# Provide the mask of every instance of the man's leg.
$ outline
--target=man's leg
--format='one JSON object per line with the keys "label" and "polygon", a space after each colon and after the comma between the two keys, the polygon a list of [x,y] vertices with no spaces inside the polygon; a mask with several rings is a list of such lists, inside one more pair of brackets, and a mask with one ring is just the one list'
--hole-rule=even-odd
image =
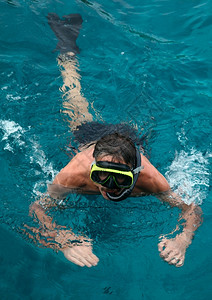
{"label": "man's leg", "polygon": [[86,99],[82,96],[81,91],[81,86],[80,82],[81,78],[80,74],[78,72],[78,63],[76,55],[79,53],[79,49],[76,43],[76,40],[79,34],[82,22],[82,17],[78,14],[73,14],[66,16],[61,19],[55,14],[49,14],[47,17],[50,26],[54,32],[59,42],[56,49],[60,51],[60,54],[57,59],[58,63],[61,68],[61,72],[63,79],[64,85],[60,88],[63,93],[63,106],[64,108],[63,113],[68,114],[69,118],[70,126],[72,130],[84,122],[88,121],[92,121],[92,116],[88,110],[88,103]]}

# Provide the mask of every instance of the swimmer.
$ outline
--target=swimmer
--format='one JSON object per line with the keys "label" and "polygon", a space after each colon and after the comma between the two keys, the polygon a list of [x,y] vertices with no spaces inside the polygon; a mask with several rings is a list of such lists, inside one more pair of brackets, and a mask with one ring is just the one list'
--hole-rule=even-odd
{"label": "swimmer", "polygon": [[[103,137],[95,143],[77,154],[60,172],[49,187],[48,192],[50,196],[55,199],[62,199],[66,197],[68,193],[95,194],[101,194],[106,200],[118,202],[122,201],[129,197],[149,195],[154,195],[161,200],[179,208],[182,210],[180,220],[184,219],[184,230],[173,239],[168,239],[164,237],[158,245],[160,255],[165,261],[178,267],[182,266],[184,262],[186,250],[191,243],[195,231],[199,226],[201,222],[201,209],[193,204],[187,205],[182,201],[178,195],[174,194],[165,178],[136,147],[130,138],[117,133],[113,133]],[[63,252],[66,258],[77,265],[90,267],[96,265],[99,260],[92,252],[92,243],[85,237],[78,237],[70,231],[66,231],[53,223],[51,218],[47,214],[48,209],[55,205],[55,202],[47,198],[33,203],[31,210],[37,217],[42,225],[45,237],[53,237],[60,246],[59,250]],[[74,245],[69,241],[80,240],[81,243]]]}
{"label": "swimmer", "polygon": [[[63,252],[66,258],[77,265],[90,267],[98,265],[99,259],[92,251],[92,242],[88,237],[82,236],[78,236],[71,231],[54,223],[52,219],[48,214],[48,210],[57,205],[57,201],[53,199],[65,199],[69,193],[88,194],[102,195],[108,201],[119,202],[125,200],[129,197],[139,197],[147,195],[154,195],[162,201],[168,203],[173,207],[177,207],[182,210],[178,221],[184,220],[182,232],[169,239],[162,235],[158,247],[161,257],[169,264],[179,267],[184,264],[186,250],[191,243],[195,232],[202,222],[201,215],[202,215],[201,208],[193,204],[188,205],[183,202],[178,195],[173,192],[164,176],[156,169],[139,149],[130,135],[115,127],[109,134],[103,134],[97,139],[93,137],[93,141],[84,146],[59,173],[48,187],[48,194],[40,200],[37,201],[32,204],[30,210],[31,215],[37,218],[41,226],[39,229],[33,228],[27,228],[35,234],[38,241],[45,246]],[[51,13],[48,17],[48,21],[59,40],[58,46],[60,51],[64,55],[61,64],[65,63],[63,76],[64,84],[72,80],[65,77],[71,74],[77,70],[67,70],[66,60],[71,61],[70,68],[75,68],[73,60],[80,49],[76,46],[76,41],[82,22],[81,15],[73,15],[65,16],[64,20],[60,20],[58,16]],[[78,96],[79,104],[76,108],[77,112],[76,117],[83,111],[83,118],[75,122],[72,120],[72,130],[78,128],[75,132],[79,135],[79,128],[84,125],[92,121],[92,115],[88,112],[86,99],[80,96],[80,86],[78,83]],[[66,98],[66,103],[75,101],[76,92],[72,98],[72,88],[70,88],[70,92]],[[68,35],[69,37],[68,43],[64,42]],[[65,36],[62,28],[65,23]]]}

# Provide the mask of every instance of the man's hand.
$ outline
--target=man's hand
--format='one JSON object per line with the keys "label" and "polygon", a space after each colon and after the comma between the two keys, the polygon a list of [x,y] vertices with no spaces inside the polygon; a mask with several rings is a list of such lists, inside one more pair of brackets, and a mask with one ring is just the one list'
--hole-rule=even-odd
{"label": "man's hand", "polygon": [[70,261],[82,267],[86,266],[89,267],[95,266],[97,265],[99,260],[97,256],[93,254],[92,249],[92,241],[89,239],[83,236],[76,236],[70,231],[64,230],[60,230],[57,235],[56,239],[54,240],[62,246],[60,250],[63,252],[65,257]]}
{"label": "man's hand", "polygon": [[62,230],[64,229],[56,230],[45,230],[41,227],[42,228],[36,228],[25,225],[23,231],[29,237],[44,246],[63,252],[65,257],[70,261],[82,267],[85,266],[89,267],[96,266],[99,261],[98,257],[92,253],[92,245],[91,240],[83,236],[77,236],[70,230]]}
{"label": "man's hand", "polygon": [[78,245],[73,245],[62,250],[61,250],[64,254],[65,257],[70,261],[82,267],[86,266],[89,267],[95,266],[98,264],[99,260],[97,256],[92,253],[92,245],[87,242],[83,242],[82,244]]}
{"label": "man's hand", "polygon": [[[174,238],[170,239],[163,237],[161,241],[158,245],[159,252],[161,257],[167,262],[176,266],[177,267],[181,267],[184,263],[185,257],[185,253],[187,248],[191,243],[194,233],[201,224],[203,220],[202,219],[202,209],[198,206],[193,203],[189,205],[185,203],[181,200],[180,196],[176,194],[170,190],[165,192],[158,195],[158,198],[168,203],[173,207],[177,207],[183,210],[178,221],[180,221],[183,226],[183,231]],[[176,229],[179,227],[177,225]]]}
{"label": "man's hand", "polygon": [[191,238],[184,232],[171,239],[168,239],[164,237],[160,243],[159,242],[158,247],[160,254],[160,256],[167,262],[176,266],[176,267],[180,267],[183,266],[185,258],[185,253],[187,248],[191,243]]}

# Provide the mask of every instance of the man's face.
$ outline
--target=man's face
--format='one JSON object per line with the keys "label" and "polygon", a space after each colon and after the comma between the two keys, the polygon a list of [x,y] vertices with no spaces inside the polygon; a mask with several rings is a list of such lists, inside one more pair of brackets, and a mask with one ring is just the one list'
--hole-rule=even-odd
{"label": "man's face", "polygon": [[[118,187],[115,189],[110,189],[99,184],[95,183],[96,186],[98,187],[101,194],[106,200],[111,200],[107,197],[107,193],[112,193],[118,195],[125,189],[123,188],[118,188]],[[118,163],[127,164],[122,160],[124,159],[116,159],[112,156],[108,155],[104,156],[102,156],[98,157],[97,161],[104,161]]]}

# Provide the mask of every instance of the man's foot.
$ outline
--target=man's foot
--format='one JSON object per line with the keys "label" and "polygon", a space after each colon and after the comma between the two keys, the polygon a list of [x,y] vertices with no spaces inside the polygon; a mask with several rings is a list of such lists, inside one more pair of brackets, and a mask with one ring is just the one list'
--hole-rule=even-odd
{"label": "man's foot", "polygon": [[64,16],[63,15],[63,19],[60,19],[58,15],[54,13],[49,13],[47,17],[48,21],[48,23],[55,34],[58,40],[59,41],[57,45],[56,50],[58,50],[63,54],[70,52],[76,54],[80,52],[78,47],[76,43],[77,38],[79,34],[83,20],[80,14],[72,14]]}

